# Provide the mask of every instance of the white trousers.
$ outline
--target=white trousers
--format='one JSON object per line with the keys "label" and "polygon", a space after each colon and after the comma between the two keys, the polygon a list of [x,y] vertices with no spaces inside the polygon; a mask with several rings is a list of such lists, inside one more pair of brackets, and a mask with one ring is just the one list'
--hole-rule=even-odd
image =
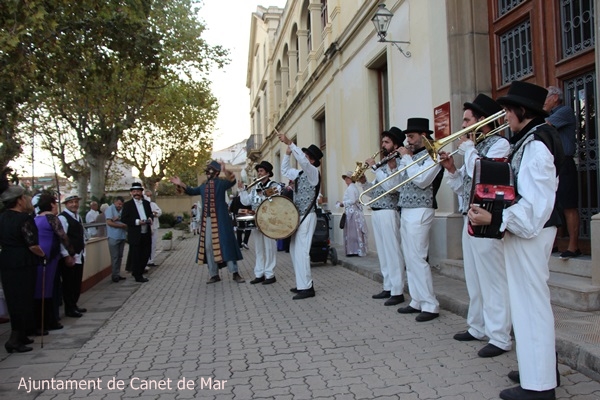
{"label": "white trousers", "polygon": [[316,228],[317,217],[315,212],[311,212],[304,220],[292,237],[290,243],[290,254],[294,268],[296,280],[296,288],[299,290],[309,289],[313,285],[310,266],[310,248],[314,232]]}
{"label": "white trousers", "polygon": [[256,259],[255,264],[254,273],[257,278],[263,277],[270,278],[274,277],[274,270],[276,263],[276,241],[262,234],[259,230],[254,230],[253,241]]}
{"label": "white trousers", "polygon": [[507,232],[504,238],[505,256],[511,312],[516,342],[516,349],[521,386],[525,389],[539,391],[548,390],[556,387],[556,373],[555,334],[554,319],[550,299],[550,293],[548,285],[549,273],[548,263],[556,232],[556,227],[544,228],[537,237],[530,239],[524,239],[513,235]]}
{"label": "white trousers", "polygon": [[400,242],[400,216],[397,210],[389,209],[372,211],[372,220],[375,243],[383,279],[383,290],[390,291],[392,296],[402,295],[404,287],[404,278],[405,264]]}
{"label": "white trousers", "polygon": [[429,242],[429,235],[435,213],[434,208],[403,208],[401,212],[401,246],[404,257],[407,270],[407,277],[411,299],[410,306],[421,311],[433,313],[439,313],[439,303],[436,298],[433,289],[431,270],[430,266],[427,261]]}
{"label": "white trousers", "polygon": [[490,343],[504,350],[510,350],[512,346],[512,340],[510,334],[511,327],[507,280],[504,262],[504,245],[503,240],[482,238],[477,238],[468,234],[468,217],[465,216],[462,237],[465,281],[470,299],[467,320],[469,333],[480,340],[487,336]]}
{"label": "white trousers", "polygon": [[148,263],[153,264],[155,255],[156,247],[158,232],[156,229],[153,229],[151,236],[151,249],[150,258],[148,262]]}

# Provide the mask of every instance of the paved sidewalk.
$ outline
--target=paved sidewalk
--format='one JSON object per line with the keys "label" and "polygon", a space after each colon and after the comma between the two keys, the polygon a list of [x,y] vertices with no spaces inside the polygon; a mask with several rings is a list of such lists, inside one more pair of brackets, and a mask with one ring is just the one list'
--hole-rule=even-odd
{"label": "paved sidewalk", "polygon": [[[313,276],[317,294],[315,298],[293,301],[289,288],[296,286],[289,254],[278,252],[277,283],[268,286],[251,284],[254,256],[252,251],[244,250],[240,270],[247,282],[243,284],[233,282],[229,273],[221,269],[222,282],[206,286],[207,270],[192,263],[198,239],[193,236],[178,243],[176,250],[159,254],[157,268],[151,269],[149,283],[137,284],[131,279],[115,284],[106,279],[83,295],[81,304],[90,310],[82,319],[62,319],[65,328],[45,337],[44,349],[40,349],[38,337],[31,353],[0,355],[0,398],[51,399],[120,399],[133,397],[147,399],[403,399],[496,399],[500,390],[513,385],[505,375],[517,365],[514,351],[492,359],[480,359],[476,354],[482,342],[455,342],[451,335],[465,328],[465,317],[442,309],[439,319],[424,323],[414,322],[414,315],[401,315],[370,296],[380,290],[373,256],[358,259],[341,257],[347,268],[325,264],[313,264]],[[600,399],[600,383],[561,363],[561,387],[557,389],[557,399]],[[52,380],[56,390],[36,390],[26,393],[29,382],[39,385],[39,379]],[[451,294],[442,281],[436,277],[435,288]],[[0,340],[6,340],[8,327],[0,324]],[[78,389],[59,387],[77,383]],[[362,273],[353,273],[348,268],[358,269]]]}

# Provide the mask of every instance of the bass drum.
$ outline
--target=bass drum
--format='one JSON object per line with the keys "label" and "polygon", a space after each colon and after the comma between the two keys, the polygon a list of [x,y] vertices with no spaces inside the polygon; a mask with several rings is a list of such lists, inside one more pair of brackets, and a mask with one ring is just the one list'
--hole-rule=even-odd
{"label": "bass drum", "polygon": [[272,239],[284,239],[290,237],[298,228],[300,215],[296,207],[291,200],[283,196],[274,196],[262,202],[256,212],[256,216],[255,220],[258,228],[264,235]]}

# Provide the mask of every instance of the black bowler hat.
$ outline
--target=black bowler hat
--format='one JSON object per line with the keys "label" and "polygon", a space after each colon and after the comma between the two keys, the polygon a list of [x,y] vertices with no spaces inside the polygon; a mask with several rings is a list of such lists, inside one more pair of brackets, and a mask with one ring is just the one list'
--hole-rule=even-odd
{"label": "black bowler hat", "polygon": [[407,121],[407,126],[404,132],[405,134],[412,133],[427,133],[425,134],[430,135],[434,132],[429,129],[429,119],[425,118],[409,118]]}
{"label": "black bowler hat", "polygon": [[464,102],[464,109],[469,109],[475,112],[484,117],[488,117],[502,111],[502,106],[488,96],[482,93],[481,93],[471,102]]}
{"label": "black bowler hat", "polygon": [[313,164],[316,167],[320,166],[320,160],[323,156],[323,154],[321,150],[316,145],[312,144],[307,148],[302,148],[302,151],[310,155],[313,160],[315,160]]}
{"label": "black bowler hat", "polygon": [[545,117],[549,115],[543,108],[548,92],[545,88],[534,84],[518,81],[514,81],[509,88],[507,95],[499,98],[496,101],[501,105],[513,105],[520,106],[532,111],[540,116]]}
{"label": "black bowler hat", "polygon": [[143,188],[142,184],[138,182],[134,182],[131,187],[130,190],[130,191],[135,190],[139,190],[143,191],[144,188]]}
{"label": "black bowler hat", "polygon": [[269,177],[272,177],[273,175],[273,171],[272,173],[273,167],[273,165],[267,161],[262,161],[254,167],[257,172],[259,168],[262,168],[269,173]]}
{"label": "black bowler hat", "polygon": [[405,142],[406,137],[405,133],[399,128],[392,126],[387,132],[390,134],[386,135],[391,138],[394,143],[399,146],[403,146],[404,140]]}

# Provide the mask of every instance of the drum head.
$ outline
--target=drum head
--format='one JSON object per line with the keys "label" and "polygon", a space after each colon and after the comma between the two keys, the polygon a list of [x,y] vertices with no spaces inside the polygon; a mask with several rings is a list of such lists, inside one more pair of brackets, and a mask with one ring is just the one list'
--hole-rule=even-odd
{"label": "drum head", "polygon": [[260,231],[266,236],[273,239],[283,239],[292,235],[296,230],[299,224],[299,213],[293,202],[286,197],[280,196],[275,196],[262,202],[256,213],[256,223]]}

